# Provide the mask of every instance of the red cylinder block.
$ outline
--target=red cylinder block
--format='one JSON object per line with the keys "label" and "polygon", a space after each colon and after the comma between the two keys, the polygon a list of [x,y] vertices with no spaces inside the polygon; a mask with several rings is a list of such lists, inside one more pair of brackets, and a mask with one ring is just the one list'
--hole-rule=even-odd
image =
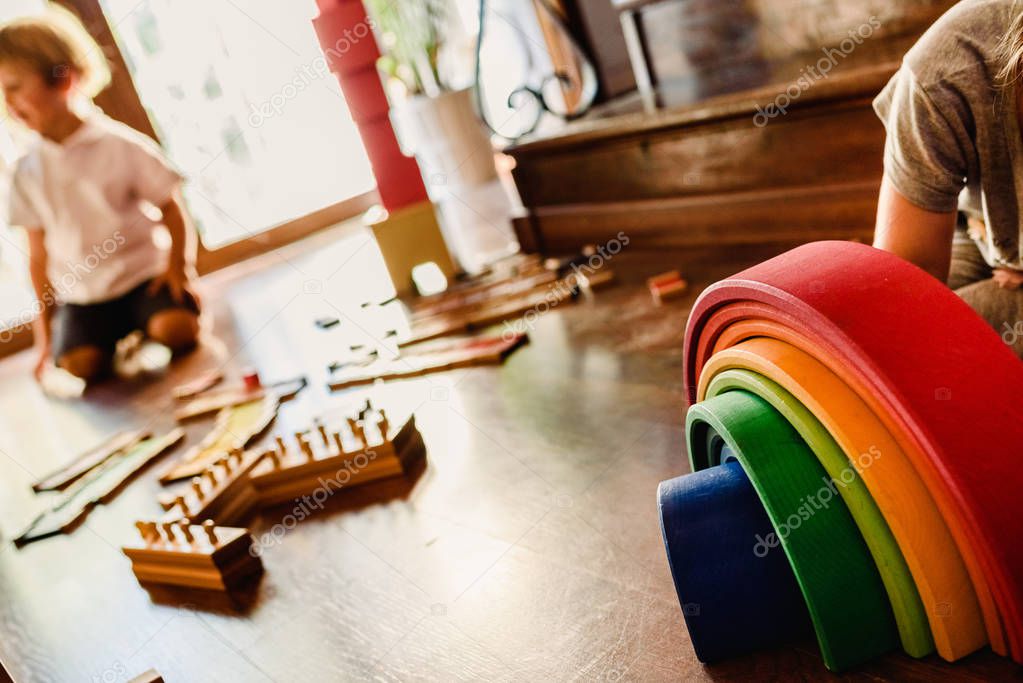
{"label": "red cylinder block", "polygon": [[323,50],[332,71],[338,73],[369,68],[375,69],[375,65],[380,53],[372,29],[372,23],[368,18],[360,2],[348,2],[325,11],[313,20],[314,27]]}
{"label": "red cylinder block", "polygon": [[379,76],[374,66],[371,70],[365,70],[354,72],[337,74],[338,79],[344,93],[347,104],[351,113],[357,124],[364,122],[368,124],[389,118],[389,103],[382,88],[372,86],[379,83]]}
{"label": "red cylinder block", "polygon": [[375,66],[380,51],[371,30],[371,23],[361,0],[316,0],[321,13],[312,22],[331,69],[336,73],[370,160],[384,208],[391,212],[429,199],[417,162],[401,153],[389,116],[389,108],[384,90]]}

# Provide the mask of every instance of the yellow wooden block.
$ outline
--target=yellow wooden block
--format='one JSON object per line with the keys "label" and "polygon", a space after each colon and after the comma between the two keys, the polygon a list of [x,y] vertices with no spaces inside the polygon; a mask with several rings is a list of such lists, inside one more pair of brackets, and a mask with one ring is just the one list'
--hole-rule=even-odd
{"label": "yellow wooden block", "polygon": [[373,233],[397,294],[402,295],[414,292],[412,277],[412,268],[425,263],[434,262],[450,281],[455,274],[456,269],[444,240],[432,203],[425,201],[389,213],[380,206],[369,210],[363,219]]}

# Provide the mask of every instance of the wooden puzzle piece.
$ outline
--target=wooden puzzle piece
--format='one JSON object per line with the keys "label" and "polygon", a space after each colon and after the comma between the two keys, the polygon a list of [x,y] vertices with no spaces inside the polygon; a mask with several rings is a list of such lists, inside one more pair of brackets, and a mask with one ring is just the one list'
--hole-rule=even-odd
{"label": "wooden puzzle piece", "polygon": [[175,410],[175,419],[180,422],[210,414],[223,409],[260,399],[273,393],[279,401],[286,401],[291,399],[307,385],[305,377],[283,381],[266,387],[260,386],[258,374],[253,371],[245,374],[245,385],[229,387],[216,392],[206,393]]}
{"label": "wooden puzzle piece", "polygon": [[297,499],[322,489],[326,497],[343,488],[362,484],[378,479],[402,475],[410,464],[424,454],[425,448],[412,415],[393,425],[385,410],[375,410],[367,400],[367,407],[332,428],[319,421],[315,422],[312,429],[294,434],[293,445],[288,446],[283,437],[276,437],[276,448],[266,451],[264,460],[252,469],[250,476],[261,505],[271,505]]}
{"label": "wooden puzzle piece", "polygon": [[583,277],[578,276],[573,273],[551,282],[548,286],[495,302],[487,302],[449,313],[413,317],[410,323],[410,333],[398,340],[399,346],[410,345],[455,333],[481,329],[516,317],[539,307],[574,300],[583,289],[593,290],[611,283],[615,280],[614,272],[606,268]]}
{"label": "wooden puzzle piece", "polygon": [[128,683],[164,683],[163,677],[154,669],[150,669],[131,679]]}
{"label": "wooden puzzle piece", "polygon": [[199,444],[189,450],[160,476],[160,481],[164,484],[193,477],[202,473],[208,466],[237,448],[243,448],[257,436],[264,431],[276,415],[279,407],[279,401],[276,394],[270,392],[261,399],[222,409],[218,414],[214,426]]}
{"label": "wooden puzzle piece", "polygon": [[120,432],[75,458],[60,468],[31,485],[35,492],[58,490],[65,488],[79,478],[111,457],[150,435],[142,430]]}
{"label": "wooden puzzle piece", "polygon": [[112,498],[127,481],[150,462],[183,439],[185,433],[180,429],[176,429],[161,437],[145,439],[109,458],[106,462],[90,471],[60,495],[53,505],[35,518],[25,531],[14,541],[18,546],[69,530],[85,517],[91,508]]}
{"label": "wooden puzzle piece", "polygon": [[458,311],[522,294],[551,283],[559,278],[556,272],[543,270],[525,277],[513,278],[503,281],[496,282],[489,286],[447,295],[438,300],[429,303],[421,302],[414,303],[411,308],[415,317],[430,316]]}
{"label": "wooden puzzle piece", "polygon": [[123,547],[122,551],[131,561],[132,570],[141,584],[165,584],[204,589],[226,591],[234,588],[262,572],[262,563],[257,554],[252,551],[254,540],[247,529],[217,526],[209,519],[201,525],[193,525],[187,519],[174,522],[136,521],[140,537],[138,542]]}
{"label": "wooden puzzle piece", "polygon": [[443,292],[433,295],[417,297],[409,304],[413,311],[426,311],[435,306],[456,297],[468,296],[494,288],[517,279],[547,272],[539,255],[516,254],[491,265],[487,272],[454,282]]}
{"label": "wooden puzzle piece", "polygon": [[477,365],[499,363],[513,351],[528,340],[528,335],[521,333],[510,335],[481,335],[445,343],[424,350],[418,349],[410,353],[402,353],[398,358],[383,358],[362,366],[346,366],[333,373],[328,386],[334,390],[362,384],[372,383],[377,380],[389,380],[413,377],[429,373]]}
{"label": "wooden puzzle piece", "polygon": [[174,521],[185,518],[202,521],[211,520],[220,525],[232,525],[243,522],[259,501],[248,474],[260,461],[265,452],[254,450],[245,451],[237,448],[209,465],[198,475],[192,478],[190,486],[179,493],[161,494],[157,501],[167,511],[161,521]]}
{"label": "wooden puzzle piece", "polygon": [[219,370],[214,369],[203,373],[189,382],[175,387],[172,391],[172,396],[177,400],[186,400],[191,399],[202,393],[207,391],[221,382],[224,378],[223,373]]}

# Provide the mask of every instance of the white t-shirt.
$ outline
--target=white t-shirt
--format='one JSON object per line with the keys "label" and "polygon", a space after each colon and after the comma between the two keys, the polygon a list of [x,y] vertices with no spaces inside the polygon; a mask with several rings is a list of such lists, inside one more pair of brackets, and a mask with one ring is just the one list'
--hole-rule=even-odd
{"label": "white t-shirt", "polygon": [[114,299],[166,270],[169,243],[157,207],[167,204],[182,177],[167,161],[153,140],[96,110],[88,113],[80,127],[60,144],[40,137],[19,161],[14,173],[9,204],[9,224],[43,230],[48,257],[48,276],[59,300],[82,305]]}

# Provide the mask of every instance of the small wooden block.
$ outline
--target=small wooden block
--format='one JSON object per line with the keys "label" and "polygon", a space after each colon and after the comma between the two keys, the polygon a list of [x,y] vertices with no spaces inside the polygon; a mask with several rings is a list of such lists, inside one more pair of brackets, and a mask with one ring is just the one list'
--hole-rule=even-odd
{"label": "small wooden block", "polygon": [[202,374],[191,381],[176,387],[172,390],[172,396],[177,400],[188,400],[208,390],[223,380],[223,374],[218,370],[213,370]]}
{"label": "small wooden block", "polygon": [[217,543],[211,543],[209,526],[188,525],[188,535],[182,533],[170,538],[162,536],[155,540],[148,535],[137,543],[123,547],[123,552],[131,561],[132,569],[140,583],[166,584],[213,590],[231,590],[248,578],[262,572],[262,563],[257,554],[251,552],[253,540],[247,528],[217,527],[212,531]]}
{"label": "small wooden block", "polygon": [[656,303],[660,304],[665,301],[681,297],[688,291],[688,283],[684,281],[680,281],[661,286],[652,291]]}
{"label": "small wooden block", "polygon": [[128,683],[164,683],[164,680],[160,674],[154,669],[150,669],[131,679]]}
{"label": "small wooden block", "polygon": [[646,280],[647,287],[652,291],[657,288],[670,283],[677,282],[682,280],[681,273],[677,270],[672,270],[651,277]]}

